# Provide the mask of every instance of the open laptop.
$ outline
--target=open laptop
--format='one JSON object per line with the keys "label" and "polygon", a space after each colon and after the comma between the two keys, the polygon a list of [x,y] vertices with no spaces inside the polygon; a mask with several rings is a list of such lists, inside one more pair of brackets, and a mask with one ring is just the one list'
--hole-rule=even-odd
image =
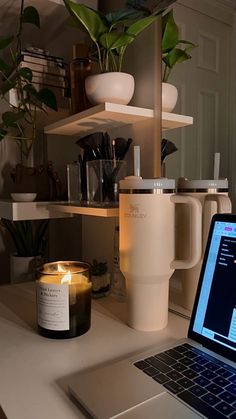
{"label": "open laptop", "polygon": [[215,419],[227,418],[236,419],[236,261],[236,215],[228,214],[218,214],[213,217],[210,230],[188,333],[188,339],[161,349],[119,361],[106,366],[78,374],[71,382],[69,386],[70,392],[89,413],[94,418],[103,419],[110,418],[133,419],[186,419],[192,419],[201,417]]}

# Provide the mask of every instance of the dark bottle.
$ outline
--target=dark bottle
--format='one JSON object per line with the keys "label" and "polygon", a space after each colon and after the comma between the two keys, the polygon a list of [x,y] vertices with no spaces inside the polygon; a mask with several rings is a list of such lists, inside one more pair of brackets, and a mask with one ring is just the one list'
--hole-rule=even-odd
{"label": "dark bottle", "polygon": [[85,78],[91,74],[91,61],[88,57],[88,46],[84,44],[75,44],[73,47],[73,59],[70,65],[70,79],[71,101],[71,112],[72,114],[83,111],[83,110],[87,109],[92,106],[88,99],[86,95],[85,88]]}

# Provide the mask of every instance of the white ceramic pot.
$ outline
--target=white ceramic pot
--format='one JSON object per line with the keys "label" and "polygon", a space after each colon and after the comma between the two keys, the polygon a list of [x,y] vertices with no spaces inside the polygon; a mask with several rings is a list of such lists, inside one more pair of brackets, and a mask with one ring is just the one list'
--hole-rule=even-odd
{"label": "white ceramic pot", "polygon": [[15,254],[11,254],[10,257],[10,279],[11,283],[17,283],[29,281],[34,281],[36,277],[36,269],[42,262],[43,261],[41,256],[36,256],[26,257],[18,256]]}
{"label": "white ceramic pot", "polygon": [[162,111],[168,112],[172,112],[177,102],[178,96],[178,92],[177,88],[173,85],[168,83],[164,83],[163,81],[162,86]]}
{"label": "white ceramic pot", "polygon": [[85,88],[87,96],[89,100],[93,105],[107,102],[127,105],[130,101],[133,95],[134,91],[134,80],[133,76],[127,73],[119,72],[107,72],[109,73],[104,73],[88,76],[85,81]]}

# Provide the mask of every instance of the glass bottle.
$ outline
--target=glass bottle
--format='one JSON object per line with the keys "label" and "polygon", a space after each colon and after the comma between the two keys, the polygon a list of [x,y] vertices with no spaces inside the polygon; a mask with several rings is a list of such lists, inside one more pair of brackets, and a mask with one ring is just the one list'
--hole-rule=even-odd
{"label": "glass bottle", "polygon": [[126,289],[125,278],[120,269],[120,265],[119,246],[119,225],[115,225],[114,242],[114,251],[113,264],[112,275],[111,288],[110,295],[120,300],[124,300],[126,296]]}
{"label": "glass bottle", "polygon": [[71,101],[71,112],[72,114],[80,112],[92,106],[89,101],[86,95],[85,88],[85,79],[91,72],[91,61],[88,57],[88,46],[85,44],[75,44],[73,47],[73,59],[70,65],[70,79]]}

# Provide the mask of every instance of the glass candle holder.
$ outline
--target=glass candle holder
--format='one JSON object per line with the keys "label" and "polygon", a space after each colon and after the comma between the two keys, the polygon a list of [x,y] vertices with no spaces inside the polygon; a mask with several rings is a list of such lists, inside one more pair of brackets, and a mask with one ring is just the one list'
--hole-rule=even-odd
{"label": "glass candle holder", "polygon": [[45,337],[63,339],[82,335],[89,330],[91,322],[91,291],[92,287],[90,271],[90,265],[84,262],[72,261],[60,261],[58,262],[46,263],[39,268],[37,274],[36,288],[37,296],[37,312],[38,328],[39,334]]}

